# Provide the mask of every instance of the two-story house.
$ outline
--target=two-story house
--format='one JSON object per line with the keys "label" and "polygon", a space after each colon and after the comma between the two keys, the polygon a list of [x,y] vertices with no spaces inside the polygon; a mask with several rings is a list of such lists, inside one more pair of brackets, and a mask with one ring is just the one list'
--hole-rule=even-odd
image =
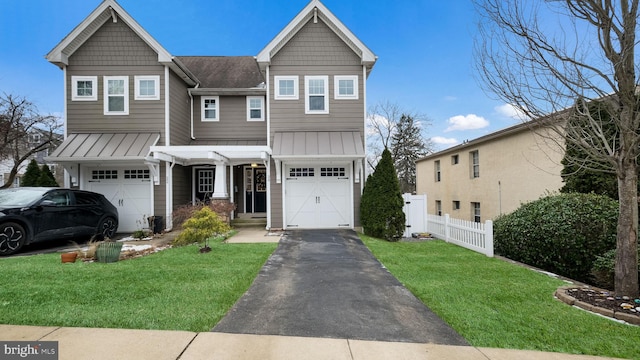
{"label": "two-story house", "polygon": [[177,206],[203,200],[230,202],[238,205],[234,216],[265,217],[269,228],[353,228],[359,226],[359,206],[364,180],[364,146],[367,78],[378,58],[318,0],[313,0],[256,56],[235,57],[215,56],[172,56],[114,0],[105,0],[45,57],[64,71],[65,117],[65,140],[48,159],[64,166],[67,175],[65,185],[104,193],[119,210],[120,232],[132,231],[141,227],[149,215],[164,216],[167,230],[172,228],[171,214]]}

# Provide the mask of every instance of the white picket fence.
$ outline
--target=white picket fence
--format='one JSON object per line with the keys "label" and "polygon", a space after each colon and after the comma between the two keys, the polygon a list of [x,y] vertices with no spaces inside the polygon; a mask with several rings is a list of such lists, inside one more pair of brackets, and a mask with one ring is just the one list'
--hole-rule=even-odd
{"label": "white picket fence", "polygon": [[436,237],[465,248],[484,254],[489,257],[494,257],[493,230],[493,223],[490,219],[482,223],[469,221],[452,218],[447,214],[443,216],[427,214],[427,231]]}

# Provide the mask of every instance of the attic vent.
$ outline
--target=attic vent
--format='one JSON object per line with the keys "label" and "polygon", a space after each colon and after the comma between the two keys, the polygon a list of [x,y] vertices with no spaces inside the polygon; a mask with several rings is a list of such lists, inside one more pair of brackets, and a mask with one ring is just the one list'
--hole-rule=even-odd
{"label": "attic vent", "polygon": [[317,7],[314,7],[314,24],[318,23],[317,22]]}

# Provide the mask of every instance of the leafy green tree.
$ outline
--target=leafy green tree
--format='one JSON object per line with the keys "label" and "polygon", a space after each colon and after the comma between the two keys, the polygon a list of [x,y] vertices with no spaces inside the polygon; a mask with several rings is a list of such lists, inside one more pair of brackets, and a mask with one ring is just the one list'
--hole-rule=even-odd
{"label": "leafy green tree", "polygon": [[392,159],[391,152],[385,148],[373,174],[369,176],[365,185],[361,202],[361,220],[365,234],[374,237],[388,240],[389,241],[398,241],[401,237],[404,231],[405,225],[405,215],[403,212],[403,201],[398,180]]}
{"label": "leafy green tree", "polygon": [[26,187],[34,186],[38,186],[40,176],[41,172],[40,168],[35,159],[32,159],[29,163],[26,169],[25,173],[22,177],[20,185]]}
{"label": "leafy green tree", "polygon": [[38,179],[38,186],[49,187],[55,187],[59,186],[54,176],[50,170],[50,168],[45,164],[44,164],[41,169],[40,175]]}
{"label": "leafy green tree", "polygon": [[392,155],[400,186],[401,193],[413,193],[416,188],[416,168],[415,161],[424,156],[428,153],[428,149],[427,144],[422,136],[420,124],[410,115],[402,114],[400,119],[392,136]]}

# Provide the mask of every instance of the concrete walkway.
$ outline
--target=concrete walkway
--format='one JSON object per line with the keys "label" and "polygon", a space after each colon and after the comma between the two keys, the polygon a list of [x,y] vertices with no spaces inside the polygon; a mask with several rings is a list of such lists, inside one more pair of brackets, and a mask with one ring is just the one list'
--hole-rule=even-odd
{"label": "concrete walkway", "polygon": [[[298,337],[231,334],[211,332],[201,333],[174,331],[44,327],[30,326],[0,325],[0,345],[4,341],[58,341],[59,360],[111,360],[115,359],[158,360],[201,360],[205,359],[228,360],[297,360],[301,359],[354,360],[421,359],[433,360],[574,360],[613,359],[609,358],[530,351],[497,349],[410,343],[365,341],[358,340]],[[0,348],[0,358],[4,358],[2,351]]]}

